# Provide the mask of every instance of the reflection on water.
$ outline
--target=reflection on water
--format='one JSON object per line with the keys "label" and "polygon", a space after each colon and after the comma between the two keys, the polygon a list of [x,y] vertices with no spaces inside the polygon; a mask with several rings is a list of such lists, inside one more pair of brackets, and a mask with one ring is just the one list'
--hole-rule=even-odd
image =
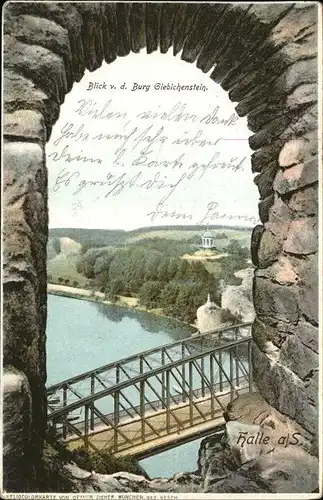
{"label": "reflection on water", "polygon": [[136,311],[127,308],[110,305],[108,306],[101,303],[95,303],[95,306],[100,314],[107,318],[114,323],[118,323],[122,321],[122,319],[127,318],[137,321],[146,332],[155,333],[162,331],[172,336],[175,340],[183,338],[182,334],[184,329],[187,333],[188,336],[197,331],[192,327],[171,319],[160,316],[143,311]]}

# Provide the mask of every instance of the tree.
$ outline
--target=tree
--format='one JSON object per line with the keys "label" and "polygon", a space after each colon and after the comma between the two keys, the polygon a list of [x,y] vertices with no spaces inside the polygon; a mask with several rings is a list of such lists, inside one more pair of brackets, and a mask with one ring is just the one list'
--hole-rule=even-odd
{"label": "tree", "polygon": [[185,259],[181,259],[178,264],[178,268],[176,274],[176,279],[181,280],[187,278],[190,266],[189,262]]}
{"label": "tree", "polygon": [[186,322],[190,322],[194,319],[196,310],[192,311],[192,295],[193,287],[190,285],[184,284],[179,285],[179,290],[176,301],[175,308],[177,317],[182,320]]}
{"label": "tree", "polygon": [[160,295],[160,305],[163,309],[163,310],[169,314],[173,314],[175,311],[175,306],[179,289],[179,284],[173,281],[172,281],[168,283],[162,288]]}
{"label": "tree", "polygon": [[119,279],[120,280],[116,279],[117,280],[112,280],[108,282],[106,286],[105,293],[110,297],[115,297],[113,296],[119,295],[123,293],[124,285],[123,281]]}
{"label": "tree", "polygon": [[214,239],[218,240],[227,239],[228,239],[228,235],[227,237],[226,233],[222,232],[223,233],[219,233],[214,236]]}
{"label": "tree", "polygon": [[238,240],[234,239],[229,242],[226,248],[226,251],[231,254],[239,257],[243,259],[248,259],[250,255],[250,250],[246,247],[242,247],[241,243]]}
{"label": "tree", "polygon": [[179,262],[177,258],[171,257],[173,258],[170,258],[168,266],[168,276],[169,280],[172,280],[175,276],[177,272],[179,266]]}
{"label": "tree", "polygon": [[139,299],[140,303],[150,309],[153,308],[158,307],[159,303],[159,299],[162,286],[160,282],[151,280],[153,281],[148,281],[143,284],[139,291]]}
{"label": "tree", "polygon": [[108,272],[109,270],[110,265],[113,259],[113,255],[108,253],[108,251],[107,251],[102,255],[98,256],[96,260],[95,261],[93,268],[94,275],[96,275],[103,272],[103,271]]}
{"label": "tree", "polygon": [[160,262],[157,270],[157,274],[158,280],[164,283],[166,283],[167,282],[169,277],[168,275],[169,259],[164,257]]}
{"label": "tree", "polygon": [[157,277],[158,272],[158,268],[162,259],[162,254],[159,252],[154,250],[150,252],[149,251],[145,266],[145,279],[148,280],[155,280]]}

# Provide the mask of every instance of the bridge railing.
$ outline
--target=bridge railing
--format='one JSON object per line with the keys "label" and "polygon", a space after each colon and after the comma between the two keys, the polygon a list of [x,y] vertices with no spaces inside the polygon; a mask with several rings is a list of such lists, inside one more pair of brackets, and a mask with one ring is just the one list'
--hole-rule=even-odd
{"label": "bridge railing", "polygon": [[[48,418],[49,423],[65,439],[79,446],[81,442],[96,449],[107,449],[112,453],[133,447],[135,443],[142,443],[180,430],[186,426],[192,426],[198,423],[213,419],[216,413],[224,410],[223,395],[229,396],[229,400],[233,400],[241,390],[252,390],[252,380],[250,367],[251,347],[251,338],[240,340],[218,347],[210,346],[206,349],[138,374],[128,379],[81,398],[58,409],[52,406]],[[185,407],[185,416],[184,421],[180,414]],[[132,421],[131,429],[127,424]]]}
{"label": "bridge railing", "polygon": [[230,340],[235,340],[247,338],[251,335],[251,323],[246,323],[216,330],[202,334],[195,334],[184,339],[157,347],[122,359],[83,373],[54,385],[50,386],[47,390],[48,400],[49,404],[48,409],[50,414],[54,406],[66,406],[81,399],[87,395],[93,395],[101,391],[132,378],[137,375],[141,375],[155,369],[176,361],[190,356],[194,353],[202,352],[213,347],[215,348]]}

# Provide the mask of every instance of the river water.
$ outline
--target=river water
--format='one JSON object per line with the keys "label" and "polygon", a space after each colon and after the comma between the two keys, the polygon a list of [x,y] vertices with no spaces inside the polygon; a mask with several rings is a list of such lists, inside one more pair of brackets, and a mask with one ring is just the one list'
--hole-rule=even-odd
{"label": "river water", "polygon": [[[47,382],[48,386],[87,371],[136,353],[184,338],[191,334],[193,331],[178,322],[143,312],[76,299],[52,295],[48,295],[47,344]],[[199,439],[141,461],[141,465],[145,468],[150,477],[170,477],[180,471],[195,471],[197,467],[197,457],[200,443]]]}

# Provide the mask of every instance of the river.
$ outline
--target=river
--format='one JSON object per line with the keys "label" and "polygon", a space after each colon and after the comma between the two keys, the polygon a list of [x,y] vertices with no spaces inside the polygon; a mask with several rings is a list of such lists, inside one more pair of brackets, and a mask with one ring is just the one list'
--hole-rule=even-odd
{"label": "river", "polygon": [[[98,367],[136,353],[181,339],[190,335],[192,330],[178,322],[154,315],[148,313],[71,298],[52,295],[48,295],[47,344],[47,382],[48,386],[81,373]],[[178,471],[195,471],[197,467],[197,459],[200,439],[157,455],[153,456],[141,461],[141,465],[145,468],[150,477],[171,477]]]}

